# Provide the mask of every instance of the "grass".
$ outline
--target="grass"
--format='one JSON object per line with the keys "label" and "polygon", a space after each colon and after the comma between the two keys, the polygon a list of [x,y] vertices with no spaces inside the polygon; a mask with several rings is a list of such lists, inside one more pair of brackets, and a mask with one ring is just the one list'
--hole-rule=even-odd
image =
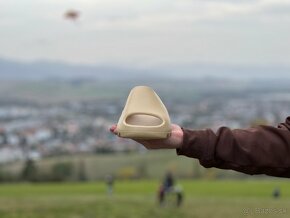
{"label": "grass", "polygon": [[[218,181],[196,180],[195,181],[185,180],[180,181],[185,193],[185,198],[184,205],[177,209],[171,202],[163,207],[159,207],[156,201],[156,191],[159,185],[159,181],[153,180],[137,180],[135,181],[116,181],[114,194],[110,196],[106,194],[106,185],[102,182],[79,183],[17,184],[4,184],[0,185],[0,217],[9,218],[27,217],[32,218],[40,217],[43,218],[62,218],[66,217],[79,218],[90,218],[96,217],[107,218],[166,217],[204,218],[237,217],[289,217],[290,209],[290,185],[287,180],[249,180],[239,181],[225,180]],[[281,199],[271,199],[272,190],[276,187],[280,187],[282,194]]]}

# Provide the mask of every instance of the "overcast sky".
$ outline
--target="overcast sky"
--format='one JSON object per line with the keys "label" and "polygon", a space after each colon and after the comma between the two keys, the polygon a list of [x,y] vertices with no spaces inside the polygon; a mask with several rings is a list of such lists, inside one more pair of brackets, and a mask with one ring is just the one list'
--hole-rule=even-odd
{"label": "overcast sky", "polygon": [[[290,65],[290,0],[183,0],[28,0],[0,0],[0,58],[14,59],[27,61],[42,60],[62,61],[73,63],[107,64],[144,67],[149,66],[173,64],[180,65],[194,63],[214,63],[248,65]],[[63,14],[71,8],[80,11],[79,20],[75,23],[64,18]]]}

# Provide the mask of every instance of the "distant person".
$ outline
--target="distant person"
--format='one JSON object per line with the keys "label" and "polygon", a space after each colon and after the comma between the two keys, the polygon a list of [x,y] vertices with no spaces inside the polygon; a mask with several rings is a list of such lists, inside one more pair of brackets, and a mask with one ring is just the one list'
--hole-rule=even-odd
{"label": "distant person", "polygon": [[173,176],[171,172],[167,172],[167,173],[164,179],[163,186],[165,191],[169,191],[173,189],[174,185],[174,180]]}
{"label": "distant person", "polygon": [[174,188],[174,190],[177,196],[177,200],[176,204],[177,202],[177,207],[178,207],[182,204],[184,196],[183,198],[183,190],[181,185],[176,185]]}
{"label": "distant person", "polygon": [[180,206],[183,200],[183,194],[181,185],[179,185],[175,186],[175,181],[171,172],[167,172],[162,184],[159,188],[158,193],[158,197],[159,203],[162,207],[164,205],[165,199],[168,194],[176,195],[176,206]]}
{"label": "distant person", "polygon": [[110,195],[114,194],[113,193],[114,179],[115,178],[111,175],[107,175],[106,179],[107,189],[107,193]]}
{"label": "distant person", "polygon": [[165,185],[161,184],[158,190],[158,197],[159,205],[162,206],[164,205],[165,195],[165,191],[164,186]]}
{"label": "distant person", "polygon": [[280,189],[281,188],[277,187],[273,190],[272,196],[274,196],[272,197],[276,199],[280,198],[281,192],[280,193]]}
{"label": "distant person", "polygon": [[[207,168],[214,167],[222,169],[230,169],[252,175],[255,174],[264,174],[273,176],[290,178],[290,117],[288,117],[285,122],[276,127],[262,125],[254,128],[240,129],[236,129],[232,130],[226,127],[221,127],[215,134],[211,129],[197,130],[192,130],[181,127],[177,125],[172,124],[172,133],[169,138],[160,140],[135,140],[142,144],[148,149],[176,149],[177,154],[199,159],[200,164]],[[109,129],[112,133],[116,134],[116,124]]]}

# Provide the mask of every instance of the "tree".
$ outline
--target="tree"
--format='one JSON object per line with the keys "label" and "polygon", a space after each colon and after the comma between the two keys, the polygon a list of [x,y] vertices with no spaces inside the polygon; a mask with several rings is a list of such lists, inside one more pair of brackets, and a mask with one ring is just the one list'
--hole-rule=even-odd
{"label": "tree", "polygon": [[72,175],[73,171],[73,164],[69,162],[63,162],[61,163],[57,163],[52,166],[52,179],[55,181],[65,181],[69,179]]}
{"label": "tree", "polygon": [[24,165],[21,176],[21,179],[25,181],[35,181],[37,178],[37,167],[35,163],[36,162],[31,159],[27,159]]}
{"label": "tree", "polygon": [[78,174],[78,180],[81,181],[86,181],[87,179],[85,165],[85,163],[83,159],[80,159],[79,163]]}

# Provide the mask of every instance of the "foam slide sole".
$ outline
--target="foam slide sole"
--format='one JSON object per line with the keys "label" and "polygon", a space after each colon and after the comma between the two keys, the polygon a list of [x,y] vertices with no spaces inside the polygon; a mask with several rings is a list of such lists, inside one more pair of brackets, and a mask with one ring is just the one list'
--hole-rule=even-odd
{"label": "foam slide sole", "polygon": [[131,91],[127,99],[127,101],[120,117],[117,126],[117,132],[120,137],[138,139],[163,139],[169,137],[171,133],[171,127],[170,118],[167,110],[163,103],[159,97],[152,88],[145,86],[135,86]]}

